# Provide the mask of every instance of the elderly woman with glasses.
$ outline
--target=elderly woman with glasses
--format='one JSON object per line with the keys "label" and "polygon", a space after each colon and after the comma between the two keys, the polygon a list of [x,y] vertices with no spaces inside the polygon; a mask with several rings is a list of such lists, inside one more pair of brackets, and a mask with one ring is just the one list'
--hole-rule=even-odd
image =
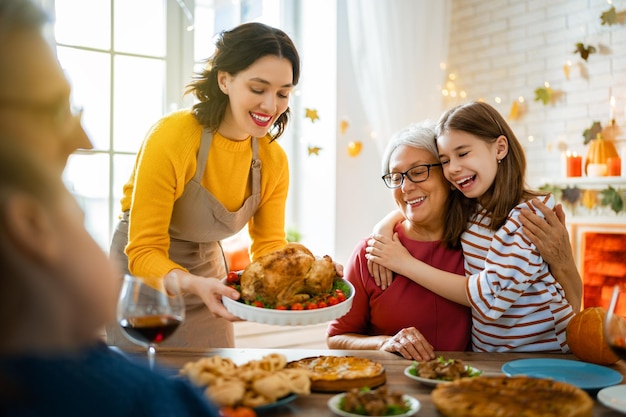
{"label": "elderly woman with glasses", "polygon": [[[327,333],[328,348],[339,349],[376,349],[397,353],[408,359],[423,361],[435,358],[435,351],[468,351],[471,328],[471,314],[469,308],[448,300],[402,276],[396,275],[387,289],[380,288],[368,270],[366,255],[367,239],[363,239],[356,247],[345,268],[345,276],[357,289],[351,310],[341,318],[330,322]],[[414,257],[441,269],[458,274],[464,274],[464,263],[460,243],[460,234],[453,234],[447,208],[451,194],[450,185],[444,177],[438,157],[433,123],[427,121],[410,125],[393,136],[385,151],[382,167],[384,184],[392,191],[392,195],[404,218],[394,226],[400,242]]]}

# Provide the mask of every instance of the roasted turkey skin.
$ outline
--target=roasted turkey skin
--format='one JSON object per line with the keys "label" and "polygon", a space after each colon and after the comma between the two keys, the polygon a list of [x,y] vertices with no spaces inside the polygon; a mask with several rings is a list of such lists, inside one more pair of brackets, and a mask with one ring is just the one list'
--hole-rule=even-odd
{"label": "roasted turkey skin", "polygon": [[332,259],[327,255],[321,258],[317,258],[302,244],[290,243],[283,248],[263,256],[250,264],[243,272],[241,276],[241,295],[244,300],[250,302],[258,300],[269,306],[288,306],[294,303],[301,303],[307,301],[313,296],[331,291],[336,272]]}

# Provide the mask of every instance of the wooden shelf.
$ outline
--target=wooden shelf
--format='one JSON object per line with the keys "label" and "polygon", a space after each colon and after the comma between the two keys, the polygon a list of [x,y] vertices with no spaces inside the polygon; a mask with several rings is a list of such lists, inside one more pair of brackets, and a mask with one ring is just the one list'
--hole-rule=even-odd
{"label": "wooden shelf", "polygon": [[622,176],[618,177],[612,177],[604,176],[602,177],[576,177],[558,178],[544,179],[542,183],[563,188],[570,187],[576,187],[586,189],[593,189],[600,190],[608,188],[610,186],[616,189],[626,189],[626,177]]}

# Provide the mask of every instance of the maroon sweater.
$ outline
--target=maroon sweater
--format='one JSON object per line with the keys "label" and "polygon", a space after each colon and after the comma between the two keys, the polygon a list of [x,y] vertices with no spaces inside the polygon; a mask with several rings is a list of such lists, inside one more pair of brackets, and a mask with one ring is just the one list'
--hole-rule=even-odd
{"label": "maroon sweater", "polygon": [[[414,327],[431,343],[436,351],[468,351],[471,331],[471,313],[469,308],[448,300],[400,275],[395,275],[392,284],[385,290],[380,289],[368,271],[365,253],[367,239],[364,239],[355,249],[345,268],[345,278],[353,284],[356,290],[351,310],[346,315],[329,323],[328,332],[330,336],[347,333],[354,333],[368,335],[394,335],[403,328]],[[464,262],[461,250],[451,250],[441,246],[439,241],[431,242],[422,242],[408,239],[401,227],[396,226],[395,230],[398,234],[401,242],[414,257],[442,270],[458,274],[464,276]]]}

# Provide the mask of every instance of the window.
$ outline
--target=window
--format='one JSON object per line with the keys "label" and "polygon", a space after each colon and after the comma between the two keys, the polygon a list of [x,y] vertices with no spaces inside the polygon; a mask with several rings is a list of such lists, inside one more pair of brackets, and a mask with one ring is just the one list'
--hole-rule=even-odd
{"label": "window", "polygon": [[64,174],[64,180],[81,204],[86,215],[86,227],[102,248],[108,251],[110,240],[119,215],[123,186],[128,180],[140,145],[150,126],[166,113],[192,104],[190,97],[183,97],[185,86],[191,79],[192,72],[200,69],[203,62],[213,51],[213,36],[220,31],[246,21],[260,21],[280,28],[281,0],[198,0],[194,1],[174,0],[54,0],[55,36],[59,60],[73,86],[73,100],[85,107],[83,124],[94,145],[94,149],[87,151],[80,150],[71,156]]}

